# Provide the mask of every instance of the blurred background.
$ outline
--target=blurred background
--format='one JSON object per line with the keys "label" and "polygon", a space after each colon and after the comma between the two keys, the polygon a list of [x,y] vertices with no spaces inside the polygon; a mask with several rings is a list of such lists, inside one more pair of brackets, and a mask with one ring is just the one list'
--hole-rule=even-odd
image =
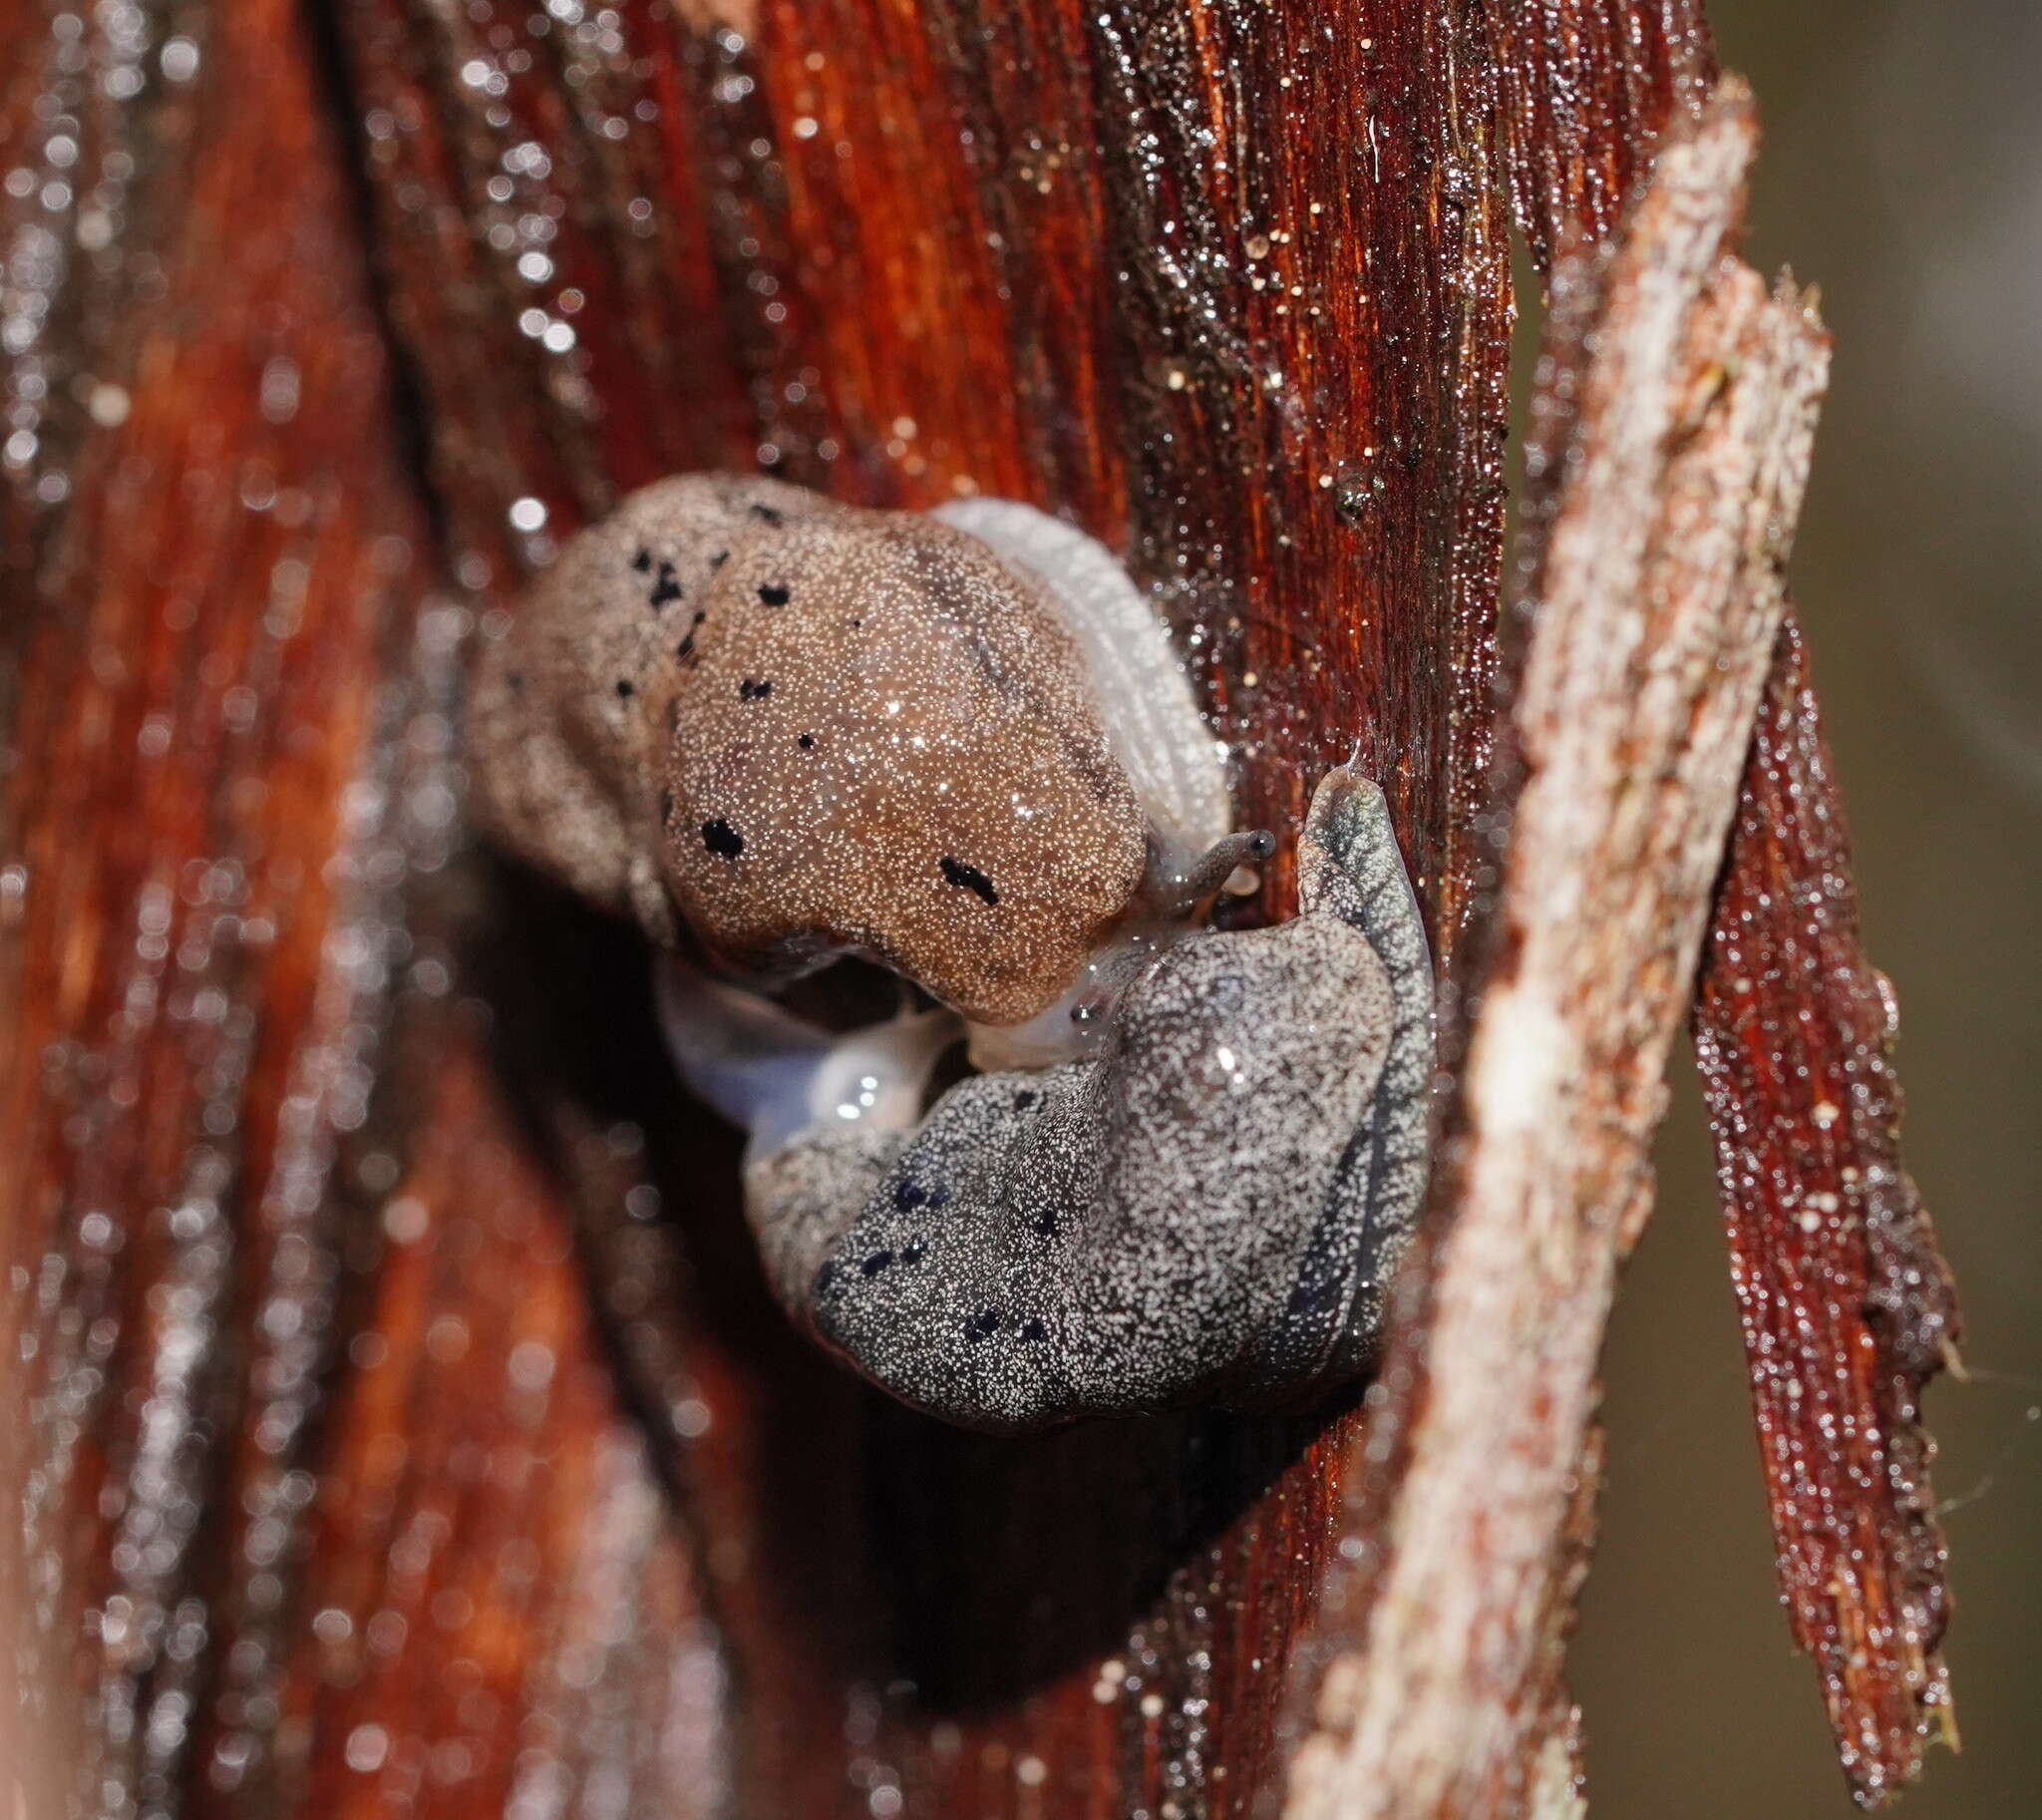
{"label": "blurred background", "polygon": [[[1966,1308],[1968,1383],[1940,1379],[1928,1391],[1957,1606],[1947,1648],[1964,1751],[1931,1754],[1922,1782],[1898,1807],[1916,1820],[2006,1820],[2042,1807],[2042,1732],[2034,1687],[2042,1613],[2042,1228],[2035,1211],[2036,1071],[2024,1044],[2042,1022],[2042,976],[2031,947],[2042,918],[2042,9],[2029,0],[1901,0],[1842,7],[1810,0],[1715,0],[1711,10],[1725,64],[1754,81],[1767,131],[1753,198],[1755,262],[1819,284],[1837,352],[1793,573],[1856,842],[1869,948],[1901,995],[1900,1068],[1909,1093],[1903,1148],[1936,1221]],[[1660,1154],[1662,1197],[1620,1296],[1605,1368],[1610,1448],[1602,1536],[1571,1666],[1588,1725],[1590,1801],[1610,1817],[1848,1814],[1808,1663],[1792,1652],[1779,1606],[1699,1097],[1684,1065]]]}

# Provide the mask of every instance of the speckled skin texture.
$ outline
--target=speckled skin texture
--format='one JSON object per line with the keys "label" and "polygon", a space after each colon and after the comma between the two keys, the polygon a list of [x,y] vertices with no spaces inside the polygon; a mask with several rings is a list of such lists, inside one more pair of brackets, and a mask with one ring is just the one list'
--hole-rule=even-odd
{"label": "speckled skin texture", "polygon": [[[1104,552],[1060,527],[997,510],[1003,536],[1049,554],[1038,568],[931,518],[851,510],[775,482],[709,475],[658,482],[572,541],[478,666],[468,740],[482,822],[498,839],[671,946],[685,929],[710,968],[759,978],[843,949],[879,957],[971,1021],[1035,1033],[927,1105],[926,1080],[960,1023],[927,1009],[837,1038],[678,956],[662,965],[662,1019],[678,1064],[699,1093],[751,1131],[746,1204],[775,1291],[795,1320],[895,1396],[953,1421],[1003,1431],[1201,1402],[1270,1403],[1364,1370],[1382,1327],[1387,1280],[1414,1222],[1427,1175],[1433,991],[1422,926],[1379,789],[1346,768],[1321,781],[1298,850],[1301,914],[1274,929],[1185,933],[1231,867],[1266,850],[1266,837],[1227,836],[1217,762],[1167,641]],[[1189,826],[1171,809],[1210,798]],[[1115,718],[1113,695],[1144,696]]]}
{"label": "speckled skin texture", "polygon": [[950,1089],[912,1135],[819,1125],[749,1167],[747,1202],[782,1302],[852,1365],[901,1399],[963,1425],[1006,1431],[1204,1402],[1267,1404],[1363,1371],[1381,1332],[1388,1281],[1411,1231],[1427,1183],[1433,992],[1423,930],[1379,789],[1344,768],[1322,780],[1299,851],[1301,915],[1272,929],[1192,936],[1174,947],[1120,999],[1107,1059],[977,1076]]}
{"label": "speckled skin texture", "polygon": [[478,666],[468,733],[484,823],[507,844],[604,906],[633,912],[659,941],[675,938],[675,907],[709,957],[727,968],[772,975],[842,948],[863,951],[906,974],[971,1019],[1017,1023],[1056,998],[1141,886],[1149,857],[1145,818],[1104,734],[1077,648],[1033,577],[1002,562],[979,541],[922,515],[859,511],[772,481],[699,475],[662,481],[631,496],[610,519],[572,539]]}

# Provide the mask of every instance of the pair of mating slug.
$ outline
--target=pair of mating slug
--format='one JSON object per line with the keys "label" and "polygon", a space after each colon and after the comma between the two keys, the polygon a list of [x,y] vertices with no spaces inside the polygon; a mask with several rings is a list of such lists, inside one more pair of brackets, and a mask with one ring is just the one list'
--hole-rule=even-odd
{"label": "pair of mating slug", "polygon": [[[1298,847],[1299,915],[1275,927],[1212,933],[1203,914],[1235,870],[1272,850],[1267,835],[1234,833],[1222,765],[1159,615],[1102,546],[1032,507],[973,499],[924,515],[852,509],[772,481],[697,475],[654,483],[567,545],[476,671],[469,749],[486,830],[601,907],[634,915],[661,948],[662,1019],[681,1074],[701,1097],[748,1130],[745,1205],[775,1292],[798,1324],[901,1400],[966,1426],[1010,1430],[1200,1403],[1269,1404],[1365,1370],[1427,1178],[1433,987],[1423,929],[1379,788],[1346,767],[1320,781]],[[937,1003],[847,1034],[825,1032],[774,1000],[770,988],[849,952],[885,963]],[[962,1035],[976,1071],[928,1102],[931,1071]]]}

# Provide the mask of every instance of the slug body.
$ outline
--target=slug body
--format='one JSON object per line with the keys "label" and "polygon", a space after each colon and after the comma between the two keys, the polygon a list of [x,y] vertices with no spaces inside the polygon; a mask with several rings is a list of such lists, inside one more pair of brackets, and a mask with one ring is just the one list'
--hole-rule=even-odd
{"label": "slug body", "polygon": [[[974,499],[927,516],[853,510],[775,482],[704,475],[655,483],[569,544],[477,670],[468,734],[483,818],[496,838],[600,904],[635,915],[662,946],[661,1012],[678,1064],[695,1091],[748,1130],[746,1205],[777,1294],[797,1322],[901,1399],[968,1426],[1010,1430],[1199,1402],[1268,1403],[1364,1370],[1381,1331],[1387,1281],[1426,1185],[1432,989],[1423,929],[1379,789],[1344,767],[1320,783],[1298,850],[1301,914],[1276,928],[1214,934],[1198,925],[1231,873],[1270,851],[1267,836],[1233,833],[1220,761],[1157,614],[1103,546],[1027,506]],[[938,1002],[846,1035],[821,1031],[767,996],[772,986],[847,951],[884,962]],[[929,1076],[962,1034],[979,1071],[928,1103]]]}

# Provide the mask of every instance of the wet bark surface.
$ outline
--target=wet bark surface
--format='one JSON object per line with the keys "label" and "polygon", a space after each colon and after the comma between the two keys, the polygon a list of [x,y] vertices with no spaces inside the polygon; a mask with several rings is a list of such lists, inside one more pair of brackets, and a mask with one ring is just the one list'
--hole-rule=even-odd
{"label": "wet bark surface", "polygon": [[1753,719],[1785,601],[1776,554],[1798,514],[1830,348],[1809,301],[1790,285],[1769,288],[1734,252],[1756,128],[1748,90],[1731,80],[1668,134],[1615,248],[1575,250],[1556,267],[1532,419],[1524,547],[1512,617],[1524,631],[1505,765],[1512,820],[1494,913],[1486,915],[1479,992],[1418,1266],[1405,1272],[1402,1315],[1376,1390],[1354,1526],[1374,1547],[1329,1590],[1341,1622],[1311,1704],[1317,1723],[1292,1772],[1291,1817],[1565,1811],[1565,1779],[1546,1765],[1566,1708],[1557,1670],[1570,1618],[1569,1557],[1593,1507],[1595,1367],[1617,1272],[1652,1206],[1651,1142],[1665,1106],[1665,1061],[1683,1016]]}
{"label": "wet bark surface", "polygon": [[1940,1643],[1949,1617],[1944,1540],[1927,1474],[1934,1449],[1920,1418],[1922,1385],[1953,1360],[1960,1324],[1953,1285],[1917,1191],[1898,1154],[1900,1095],[1892,1060],[1898,1000],[1862,948],[1848,838],[1800,629],[1784,627],[1755,735],[1692,1023],[1709,1106],[1782,1586],[1797,1643],[1815,1659],[1844,1768],[1861,1801],[1875,1805],[1914,1778],[1924,1740],[1955,1741],[1955,1721]]}
{"label": "wet bark surface", "polygon": [[633,486],[680,467],[762,469],[859,502],[928,505],[973,489],[1069,513],[1158,589],[1236,766],[1242,824],[1293,828],[1318,772],[1353,751],[1385,781],[1457,1010],[1496,854],[1509,200],[1542,249],[1608,226],[1666,114],[1700,99],[1707,40],[1682,9],[1540,9],[1538,34],[1484,7],[870,6],[158,6],[83,15],[17,0],[0,8],[9,424],[0,1154],[9,1159],[5,1333],[34,1413],[0,1440],[25,1521],[1,1554],[40,1812],[1226,1815],[1279,1788],[1297,1695],[1341,1638],[1305,1650],[1329,1573],[1364,1549],[1346,1495],[1373,1468],[1359,1411],[1181,1417],[1009,1442],[958,1434],[891,1406],[811,1353],[773,1310],[737,1219],[734,1140],[684,1101],[655,1041],[638,939],[484,856],[457,853],[459,649],[562,539]]}

